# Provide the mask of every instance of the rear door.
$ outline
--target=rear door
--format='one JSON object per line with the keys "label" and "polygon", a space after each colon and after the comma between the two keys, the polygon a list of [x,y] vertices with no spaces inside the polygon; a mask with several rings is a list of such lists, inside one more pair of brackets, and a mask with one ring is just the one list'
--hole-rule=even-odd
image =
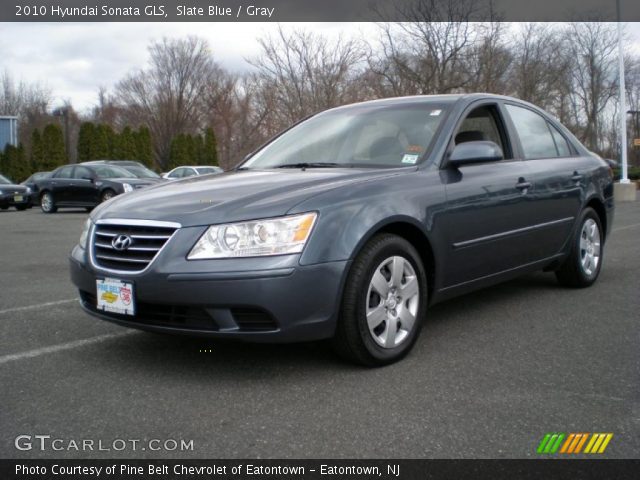
{"label": "rear door", "polygon": [[441,177],[446,185],[447,205],[440,224],[448,245],[443,263],[446,267],[443,277],[443,288],[449,288],[521,266],[532,260],[526,246],[529,240],[532,212],[536,209],[531,196],[532,186],[529,181],[529,173],[526,163],[516,156],[504,119],[504,115],[500,102],[494,101],[474,102],[463,115],[450,142],[448,153],[457,144],[470,141],[489,140],[501,146],[505,156],[504,160],[451,167],[444,162]]}
{"label": "rear door", "polygon": [[536,227],[531,239],[535,257],[540,260],[551,257],[559,252],[570,235],[573,225],[581,207],[581,192],[584,173],[584,163],[562,132],[548,119],[535,110],[524,105],[507,102],[505,108],[515,140],[519,145],[520,155],[527,165],[534,187],[530,196],[537,206],[530,213],[531,222]]}

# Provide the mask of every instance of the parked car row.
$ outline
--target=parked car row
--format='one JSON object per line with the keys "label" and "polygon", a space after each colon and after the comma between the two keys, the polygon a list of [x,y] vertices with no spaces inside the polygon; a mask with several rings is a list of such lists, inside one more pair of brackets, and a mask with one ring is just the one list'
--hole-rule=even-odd
{"label": "parked car row", "polygon": [[13,183],[5,177],[0,176],[0,208],[5,209],[14,206],[19,210],[24,210],[38,204],[44,213],[54,213],[60,208],[84,208],[89,211],[99,204],[117,195],[171,180],[193,176],[222,173],[222,168],[210,166],[188,166],[178,167],[160,176],[139,162],[130,160],[95,160],[76,164],[63,165],[52,172],[36,172],[19,185]]}

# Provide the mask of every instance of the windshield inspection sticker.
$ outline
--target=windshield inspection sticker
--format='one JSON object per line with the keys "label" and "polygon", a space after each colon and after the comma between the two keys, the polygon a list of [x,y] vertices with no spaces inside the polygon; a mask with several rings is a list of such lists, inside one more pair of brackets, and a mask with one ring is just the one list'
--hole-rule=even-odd
{"label": "windshield inspection sticker", "polygon": [[403,164],[416,164],[419,158],[419,154],[404,154],[402,161]]}

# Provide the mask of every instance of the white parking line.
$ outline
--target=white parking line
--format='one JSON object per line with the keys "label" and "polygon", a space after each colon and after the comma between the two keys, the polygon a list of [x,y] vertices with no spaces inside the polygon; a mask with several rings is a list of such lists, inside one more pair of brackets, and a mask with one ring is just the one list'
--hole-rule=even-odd
{"label": "white parking line", "polygon": [[1,310],[0,311],[0,315],[8,313],[12,313],[17,312],[24,311],[46,307],[64,304],[74,302],[79,300],[73,297],[73,299],[69,299],[32,305]]}
{"label": "white parking line", "polygon": [[133,331],[122,332],[103,335],[86,339],[78,340],[65,343],[18,353],[6,355],[0,357],[0,365],[2,365],[14,361],[38,357],[43,355],[77,348],[95,344],[112,339],[122,337],[136,333]]}

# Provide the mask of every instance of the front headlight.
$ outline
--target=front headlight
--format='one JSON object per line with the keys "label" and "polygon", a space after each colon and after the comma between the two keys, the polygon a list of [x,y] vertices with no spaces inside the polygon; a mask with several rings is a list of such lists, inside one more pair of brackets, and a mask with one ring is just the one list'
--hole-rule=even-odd
{"label": "front headlight", "polygon": [[312,212],[284,217],[229,224],[218,225],[209,227],[192,249],[188,256],[188,260],[263,256],[298,253],[302,252],[318,215]]}
{"label": "front headlight", "polygon": [[26,187],[26,194],[31,194],[32,192],[31,188],[30,187]]}
{"label": "front headlight", "polygon": [[80,236],[79,242],[79,246],[83,248],[83,249],[86,248],[87,241],[89,232],[92,224],[91,219],[87,219],[83,226],[83,229]]}
{"label": "front headlight", "polygon": [[127,193],[133,191],[134,189],[131,184],[127,183],[123,183],[123,189],[125,193]]}

